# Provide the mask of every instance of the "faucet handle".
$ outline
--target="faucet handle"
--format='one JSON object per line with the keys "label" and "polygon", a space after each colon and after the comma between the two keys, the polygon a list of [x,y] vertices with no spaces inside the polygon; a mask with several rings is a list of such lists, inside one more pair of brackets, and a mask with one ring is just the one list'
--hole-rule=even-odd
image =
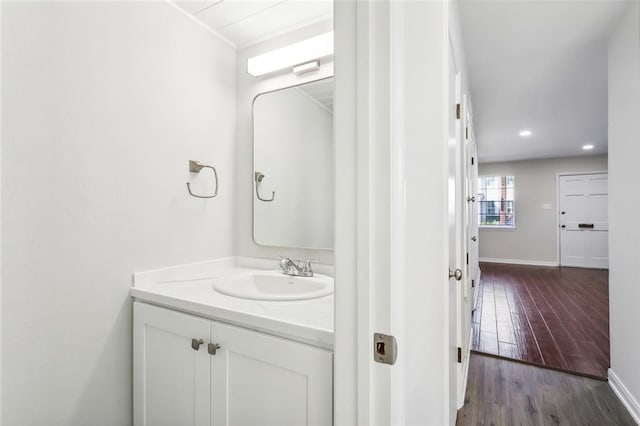
{"label": "faucet handle", "polygon": [[312,269],[311,265],[312,263],[316,263],[320,262],[316,259],[308,259],[304,261],[304,266],[303,271],[306,272],[313,272]]}
{"label": "faucet handle", "polygon": [[280,267],[283,272],[287,270],[289,266],[289,262],[291,262],[291,260],[289,258],[281,256],[277,256],[277,257],[279,260],[279,265]]}

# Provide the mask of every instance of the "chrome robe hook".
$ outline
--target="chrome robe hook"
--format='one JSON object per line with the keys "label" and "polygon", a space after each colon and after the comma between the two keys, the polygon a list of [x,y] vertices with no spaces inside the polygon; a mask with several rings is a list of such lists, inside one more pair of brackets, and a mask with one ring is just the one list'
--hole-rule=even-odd
{"label": "chrome robe hook", "polygon": [[274,201],[275,195],[275,191],[272,191],[272,195],[270,199],[268,199],[261,197],[259,189],[259,183],[261,183],[265,176],[263,173],[255,171],[254,175],[256,194],[257,198],[261,201],[266,202],[270,202]]}

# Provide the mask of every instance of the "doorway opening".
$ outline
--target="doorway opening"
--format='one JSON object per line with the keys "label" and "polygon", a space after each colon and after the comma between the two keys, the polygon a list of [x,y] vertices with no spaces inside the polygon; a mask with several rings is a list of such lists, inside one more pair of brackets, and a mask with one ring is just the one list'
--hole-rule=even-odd
{"label": "doorway opening", "polygon": [[[472,212],[480,228],[476,239],[480,269],[474,297],[472,351],[606,380],[610,363],[609,337],[607,187],[607,122],[608,75],[607,41],[628,5],[573,2],[487,3],[463,2],[459,8],[475,114],[474,124],[478,150],[478,170]],[[576,20],[585,25],[565,25]]]}

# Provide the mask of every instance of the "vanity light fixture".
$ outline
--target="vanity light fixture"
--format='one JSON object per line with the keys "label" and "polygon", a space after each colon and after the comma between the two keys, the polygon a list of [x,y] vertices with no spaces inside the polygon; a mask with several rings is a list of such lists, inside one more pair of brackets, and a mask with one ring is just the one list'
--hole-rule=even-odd
{"label": "vanity light fixture", "polygon": [[258,77],[274,72],[293,67],[299,67],[306,66],[311,63],[316,62],[319,68],[319,59],[333,55],[333,32],[328,32],[263,54],[247,59],[247,72],[251,75]]}
{"label": "vanity light fixture", "polygon": [[314,60],[316,61],[306,62],[308,63],[298,65],[293,67],[293,73],[297,75],[303,74],[309,72],[316,71],[320,69],[320,64],[319,60]]}
{"label": "vanity light fixture", "polygon": [[532,134],[531,130],[523,130],[519,132],[519,135],[522,137],[527,137],[532,135]]}
{"label": "vanity light fixture", "polygon": [[595,147],[594,146],[593,144],[586,144],[582,146],[582,149],[585,150],[591,150]]}

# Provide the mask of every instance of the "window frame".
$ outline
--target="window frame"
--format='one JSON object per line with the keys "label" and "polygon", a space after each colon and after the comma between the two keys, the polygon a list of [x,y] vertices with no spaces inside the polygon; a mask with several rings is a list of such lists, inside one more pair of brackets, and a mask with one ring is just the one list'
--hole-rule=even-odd
{"label": "window frame", "polygon": [[[477,213],[478,227],[479,229],[508,230],[516,230],[516,204],[515,175],[503,174],[505,175],[493,174],[477,176],[478,191],[477,196],[478,208]],[[500,179],[505,178],[511,178],[513,183],[513,187],[512,189],[513,195],[511,199],[497,200],[484,200],[482,201],[511,202],[512,204],[512,225],[490,225],[481,223],[481,209],[480,191],[481,187],[485,190],[484,194],[486,197],[486,190],[487,186],[486,184],[482,185],[481,180],[488,178],[496,178]],[[504,187],[508,189],[508,186]],[[486,220],[486,213],[485,218]]]}

